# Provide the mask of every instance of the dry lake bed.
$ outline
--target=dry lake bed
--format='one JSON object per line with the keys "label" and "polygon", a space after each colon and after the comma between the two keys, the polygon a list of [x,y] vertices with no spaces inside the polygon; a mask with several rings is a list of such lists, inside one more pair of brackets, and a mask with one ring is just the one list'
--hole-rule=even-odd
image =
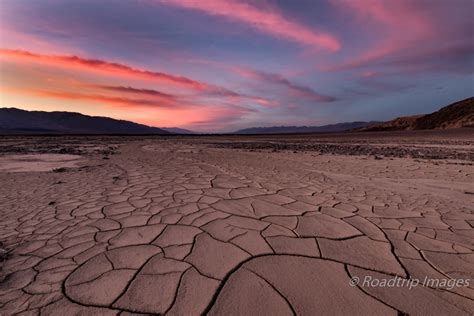
{"label": "dry lake bed", "polygon": [[473,315],[474,308],[474,129],[437,132],[359,133],[346,134],[265,136],[70,136],[44,137],[10,136],[0,137],[0,315],[129,315],[133,314],[210,315],[386,315],[408,314]]}

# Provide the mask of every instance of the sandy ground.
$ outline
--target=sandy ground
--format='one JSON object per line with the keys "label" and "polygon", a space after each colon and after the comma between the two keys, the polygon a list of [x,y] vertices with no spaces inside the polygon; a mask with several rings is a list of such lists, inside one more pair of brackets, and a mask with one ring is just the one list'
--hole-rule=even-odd
{"label": "sandy ground", "polygon": [[[103,138],[84,141],[86,150],[76,166],[54,165],[63,172],[46,171],[9,172],[4,159],[17,159],[18,148],[26,148],[21,138],[4,140],[3,157],[0,161],[0,239],[4,257],[0,280],[0,314],[49,315],[129,315],[133,313],[192,315],[207,313],[213,315],[395,315],[399,313],[418,315],[470,315],[474,314],[474,167],[470,158],[474,150],[474,137],[429,136],[405,139],[382,137],[357,141],[373,147],[440,148],[445,150],[435,160],[390,155],[351,153],[334,155],[306,147],[280,148],[282,143],[325,144],[324,136],[316,139],[243,138],[151,137],[122,140]],[[58,138],[45,150],[32,150],[32,157],[57,151],[62,140]],[[336,138],[330,142],[348,147],[357,140]],[[265,142],[273,142],[278,148],[259,148]],[[36,149],[42,139],[25,141]],[[439,280],[415,286],[413,281]],[[457,286],[438,283],[455,279]],[[394,280],[399,282],[396,286],[380,285]]]}
{"label": "sandy ground", "polygon": [[82,160],[80,155],[56,154],[35,154],[33,155],[11,155],[0,157],[0,172],[29,172],[58,171],[63,170],[60,168],[71,168],[78,167]]}

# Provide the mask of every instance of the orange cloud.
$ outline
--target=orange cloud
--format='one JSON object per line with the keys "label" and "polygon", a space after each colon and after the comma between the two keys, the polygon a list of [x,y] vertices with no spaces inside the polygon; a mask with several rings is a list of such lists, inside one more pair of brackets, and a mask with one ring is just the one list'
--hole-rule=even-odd
{"label": "orange cloud", "polygon": [[25,90],[14,88],[3,88],[2,91],[9,93],[30,95],[38,97],[72,100],[83,100],[106,104],[108,105],[131,106],[143,106],[167,108],[179,107],[180,103],[172,101],[173,99],[164,98],[150,99],[137,99],[103,95],[99,94],[86,94],[64,91],[55,91],[36,89],[31,89]]}
{"label": "orange cloud", "polygon": [[112,74],[117,74],[132,77],[156,80],[164,83],[187,88],[199,90],[204,90],[212,88],[208,84],[193,80],[182,76],[178,76],[164,73],[138,69],[127,65],[96,59],[87,59],[72,55],[68,56],[60,55],[47,55],[34,53],[23,50],[0,49],[0,57],[24,60],[30,60],[30,61],[50,64],[67,67],[74,67],[91,71]]}
{"label": "orange cloud", "polygon": [[[239,121],[243,116],[256,111],[235,105],[222,105],[210,103],[205,104],[175,103],[164,104],[155,100],[143,100],[95,94],[85,94],[62,91],[55,91],[35,89],[24,90],[13,88],[0,88],[0,93],[10,93],[20,95],[26,95],[39,98],[94,102],[114,107],[114,112],[106,115],[118,119],[132,120],[144,124],[152,126],[179,126],[196,128],[197,130],[218,129],[226,128],[227,124]],[[83,110],[77,108],[77,111],[83,113]],[[74,109],[73,104],[69,108]],[[93,115],[97,115],[97,113],[89,113]]]}
{"label": "orange cloud", "polygon": [[184,8],[198,10],[208,14],[223,17],[249,25],[264,33],[283,38],[300,44],[317,48],[323,48],[332,51],[338,51],[341,47],[341,43],[333,36],[323,32],[319,32],[311,29],[294,21],[289,20],[281,14],[275,11],[266,10],[262,10],[251,5],[233,0],[228,0],[224,1],[218,0],[168,0],[159,2],[168,5],[173,5]]}
{"label": "orange cloud", "polygon": [[[109,62],[97,59],[87,59],[75,56],[50,55],[40,54],[22,50],[0,49],[0,57],[18,60],[25,60],[69,68],[74,67],[90,71],[128,76],[155,80],[177,86],[199,91],[204,96],[208,97],[237,98],[243,100],[250,100],[265,106],[272,104],[272,101],[266,99],[261,97],[250,96],[238,93],[223,87],[216,86],[194,80],[184,77],[146,70],[137,69],[127,65]],[[133,93],[143,95],[150,95],[171,98],[171,95],[159,91],[146,89],[139,89],[122,86],[103,86],[84,84],[86,86],[122,92]]]}

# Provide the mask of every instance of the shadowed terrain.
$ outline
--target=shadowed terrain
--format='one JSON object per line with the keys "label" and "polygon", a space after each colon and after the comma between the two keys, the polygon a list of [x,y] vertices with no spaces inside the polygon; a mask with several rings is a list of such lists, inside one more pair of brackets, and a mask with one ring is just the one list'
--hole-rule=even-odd
{"label": "shadowed terrain", "polygon": [[444,107],[437,111],[430,114],[400,117],[390,121],[375,125],[361,128],[358,130],[365,131],[387,131],[410,130],[442,129],[446,129],[468,127],[474,127],[474,96],[454,103]]}
{"label": "shadowed terrain", "polygon": [[258,127],[242,129],[235,132],[235,134],[280,134],[303,133],[320,133],[337,132],[341,132],[358,128],[364,128],[368,126],[374,125],[381,122],[350,122],[346,123],[342,123],[320,126],[285,126],[263,127]]}
{"label": "shadowed terrain", "polygon": [[68,112],[27,111],[14,108],[0,108],[0,134],[167,134],[170,132],[157,128],[135,123],[130,121],[118,120],[106,117],[89,116],[78,113]]}

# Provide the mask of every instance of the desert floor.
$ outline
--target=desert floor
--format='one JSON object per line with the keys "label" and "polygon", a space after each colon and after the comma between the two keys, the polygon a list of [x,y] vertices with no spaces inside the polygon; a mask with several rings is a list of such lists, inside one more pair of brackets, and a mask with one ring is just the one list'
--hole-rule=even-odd
{"label": "desert floor", "polygon": [[[345,134],[337,135],[162,137],[23,137],[0,137],[0,254],[3,258],[0,281],[0,314],[43,315],[129,315],[135,313],[194,315],[205,313],[213,315],[387,315],[401,313],[420,315],[469,315],[474,313],[474,131]],[[435,283],[407,286],[409,280],[427,280],[461,280],[456,286]],[[405,285],[381,286],[390,280],[406,281]]]}

